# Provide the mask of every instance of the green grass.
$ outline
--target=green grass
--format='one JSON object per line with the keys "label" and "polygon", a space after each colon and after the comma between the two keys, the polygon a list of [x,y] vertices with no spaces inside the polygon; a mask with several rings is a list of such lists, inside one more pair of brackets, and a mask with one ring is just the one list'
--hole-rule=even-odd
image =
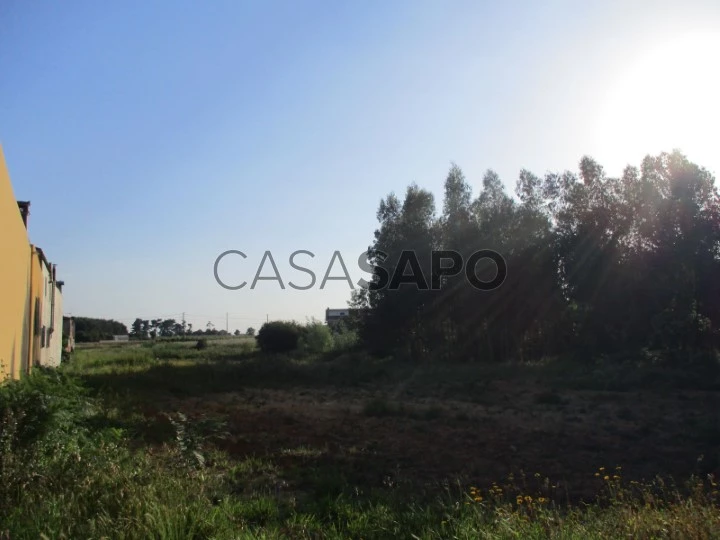
{"label": "green grass", "polygon": [[[350,448],[340,461],[329,429],[326,443],[291,441],[271,455],[241,453],[230,444],[254,445],[259,441],[233,438],[226,421],[233,408],[189,416],[175,408],[218,392],[247,392],[302,388],[327,392],[383,386],[383,393],[358,404],[358,413],[369,422],[408,422],[431,433],[434,425],[455,421],[470,423],[473,418],[461,409],[453,413],[439,404],[444,395],[465,396],[468,403],[489,390],[489,381],[508,374],[505,367],[420,368],[388,359],[375,361],[358,352],[328,356],[260,355],[250,341],[209,340],[207,350],[196,351],[193,342],[166,342],[78,350],[71,362],[57,371],[35,370],[31,376],[0,388],[0,537],[20,538],[152,538],[163,539],[300,538],[498,538],[720,538],[720,500],[716,478],[696,475],[678,486],[659,477],[640,482],[627,479],[621,468],[586,472],[596,488],[596,497],[589,505],[569,501],[566,484],[537,474],[497,478],[495,484],[474,485],[463,479],[434,483],[405,472],[374,480],[374,448]],[[565,391],[539,390],[528,398],[548,410],[564,401]],[[531,365],[518,377],[537,378],[559,387],[554,370]],[[698,437],[717,443],[716,422],[698,420]],[[430,392],[435,395],[414,408],[405,407],[400,397]],[[280,427],[284,416],[278,412],[267,420]]]}

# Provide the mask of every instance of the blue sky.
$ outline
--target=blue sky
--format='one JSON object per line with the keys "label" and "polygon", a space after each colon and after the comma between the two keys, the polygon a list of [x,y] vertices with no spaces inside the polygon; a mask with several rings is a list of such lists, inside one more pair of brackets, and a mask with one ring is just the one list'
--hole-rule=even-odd
{"label": "blue sky", "polygon": [[[334,250],[339,250],[355,279],[363,276],[354,261],[372,240],[379,199],[414,182],[435,192],[439,208],[442,183],[452,161],[461,166],[475,187],[488,167],[496,170],[511,190],[521,167],[539,173],[575,168],[582,155],[591,154],[615,175],[628,163],[638,164],[645,153],[678,148],[717,174],[720,169],[716,130],[719,121],[717,59],[720,55],[720,2],[443,2],[431,1],[295,2],[89,2],[49,3],[6,0],[0,4],[0,137],[17,198],[31,200],[30,237],[56,263],[65,282],[65,310],[75,315],[113,317],[129,324],[134,317],[185,316],[198,328],[209,320],[222,329],[228,312],[230,329],[258,326],[266,318],[323,318],[325,307],[343,307],[350,294],[346,282],[330,282],[323,291],[318,287]],[[223,275],[251,282],[265,250],[272,251],[284,280],[302,284],[307,277],[288,266],[289,253],[304,248],[317,254],[308,265],[319,277],[311,291],[280,290],[276,282],[260,282],[255,290],[226,291],[214,283],[213,264],[220,252],[241,249],[249,258],[223,267]]]}

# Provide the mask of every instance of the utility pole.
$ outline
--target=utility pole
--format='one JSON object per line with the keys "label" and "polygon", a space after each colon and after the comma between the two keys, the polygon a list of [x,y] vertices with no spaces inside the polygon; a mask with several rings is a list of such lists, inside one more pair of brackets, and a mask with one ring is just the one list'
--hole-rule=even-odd
{"label": "utility pole", "polygon": [[229,322],[228,324],[229,319],[229,315],[226,311],[226,333],[229,332]]}
{"label": "utility pole", "polygon": [[266,322],[269,322],[269,314],[266,314]]}

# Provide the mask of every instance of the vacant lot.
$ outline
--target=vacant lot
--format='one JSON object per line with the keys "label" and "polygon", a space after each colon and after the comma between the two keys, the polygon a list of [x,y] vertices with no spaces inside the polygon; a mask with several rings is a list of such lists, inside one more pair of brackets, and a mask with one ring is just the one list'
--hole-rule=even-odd
{"label": "vacant lot", "polygon": [[[99,428],[114,430],[134,451],[163,459],[180,451],[189,467],[210,468],[220,479],[217,498],[267,505],[262,509],[244,510],[234,523],[242,530],[293,536],[313,536],[312,528],[288,526],[288,518],[318,520],[317,529],[353,536],[352,527],[338,517],[338,500],[358,505],[386,505],[391,513],[414,507],[425,517],[410,519],[420,533],[453,520],[451,508],[463,502],[508,509],[511,515],[532,523],[532,499],[555,516],[538,528],[540,536],[554,535],[550,523],[571,515],[581,502],[607,503],[617,496],[630,497],[636,485],[662,499],[664,490],[681,502],[697,488],[707,493],[711,513],[698,518],[710,528],[720,527],[714,484],[720,460],[720,387],[714,373],[674,372],[642,366],[580,365],[557,361],[539,365],[419,365],[369,357],[361,352],[346,351],[320,356],[267,356],[256,351],[252,339],[211,340],[206,349],[196,350],[195,342],[149,343],[90,347],[78,350],[62,371],[78,377],[102,406],[102,414],[93,420]],[[360,529],[361,535],[387,538],[389,529]],[[177,534],[170,537],[226,537],[214,530],[213,534]],[[409,529],[396,514],[394,535]],[[378,519],[366,508],[357,512],[369,520]],[[703,528],[684,531],[702,537],[709,533]],[[658,474],[666,480],[649,487]],[[494,537],[514,536],[499,529]],[[683,487],[694,475],[693,488]],[[648,497],[635,494],[644,505]],[[445,537],[437,531],[428,537]]]}
{"label": "vacant lot", "polygon": [[[659,473],[684,480],[694,473],[718,472],[720,392],[716,384],[706,381],[703,387],[649,370],[629,374],[588,367],[571,372],[552,366],[417,366],[370,359],[358,353],[319,358],[266,357],[254,352],[247,341],[212,343],[207,351],[196,352],[189,344],[161,344],[149,348],[138,345],[108,351],[88,350],[77,361],[77,370],[88,383],[143,417],[142,436],[150,443],[162,442],[173,434],[164,413],[182,412],[191,424],[216,427],[222,436],[212,443],[237,458],[256,456],[277,464],[281,471],[298,467],[334,470],[354,486],[370,488],[390,483],[411,485],[416,490],[459,479],[470,485],[485,486],[504,481],[510,473],[547,476],[561,486],[558,497],[594,498],[600,483],[594,474],[599,467],[621,467],[627,480],[651,479]],[[303,489],[289,476],[287,489]]]}

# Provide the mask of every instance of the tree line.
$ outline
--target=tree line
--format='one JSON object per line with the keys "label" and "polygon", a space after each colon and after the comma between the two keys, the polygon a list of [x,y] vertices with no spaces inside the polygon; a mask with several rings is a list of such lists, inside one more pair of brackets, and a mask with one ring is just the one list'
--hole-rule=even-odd
{"label": "tree line", "polygon": [[[200,336],[205,335],[231,335],[229,331],[216,329],[212,322],[207,323],[205,329],[193,329],[193,325],[183,320],[179,321],[172,319],[148,319],[136,318],[132,324],[129,334],[130,338],[135,339],[154,339],[160,337]],[[244,335],[251,336],[255,336],[255,329],[251,327],[246,330]],[[238,329],[232,335],[238,336],[243,335]]]}
{"label": "tree line", "polygon": [[[377,214],[379,225],[369,250],[369,262],[376,267],[373,283],[378,283],[383,272],[392,276],[403,250],[413,250],[424,275],[439,279],[439,290],[422,290],[409,282],[395,289],[371,287],[354,291],[351,306],[365,309],[359,323],[360,339],[376,353],[403,353],[414,358],[433,358],[478,361],[530,360],[576,352],[585,358],[657,350],[671,358],[686,360],[720,345],[720,198],[712,175],[677,151],[644,158],[639,168],[628,166],[620,177],[610,177],[591,157],[582,157],[578,172],[548,173],[541,177],[522,169],[515,187],[515,197],[509,196],[496,172],[488,170],[476,197],[459,167],[452,165],[445,181],[443,207],[438,214],[432,194],[414,184],[408,187],[402,200],[392,193],[381,200]],[[499,252],[507,264],[507,280],[498,288],[487,292],[473,287],[462,273],[454,276],[432,276],[432,251],[455,250],[465,259],[482,248]],[[488,260],[477,268],[478,277],[493,275],[496,266]]]}
{"label": "tree line", "polygon": [[128,335],[127,327],[123,323],[110,319],[103,319],[84,317],[74,317],[75,333],[75,342],[95,342],[105,340],[112,340],[114,335]]}
{"label": "tree line", "polygon": [[[115,335],[128,335],[132,339],[148,339],[189,336],[214,336],[231,335],[231,333],[224,330],[217,330],[211,322],[207,323],[205,329],[193,329],[193,325],[184,321],[178,321],[174,319],[148,319],[136,318],[132,324],[129,331],[127,325],[112,319],[105,319],[85,317],[74,317],[75,325],[75,342],[94,342],[113,339]],[[237,329],[232,335],[239,336],[241,335],[254,336],[256,332],[254,328],[250,327],[243,333]]]}

